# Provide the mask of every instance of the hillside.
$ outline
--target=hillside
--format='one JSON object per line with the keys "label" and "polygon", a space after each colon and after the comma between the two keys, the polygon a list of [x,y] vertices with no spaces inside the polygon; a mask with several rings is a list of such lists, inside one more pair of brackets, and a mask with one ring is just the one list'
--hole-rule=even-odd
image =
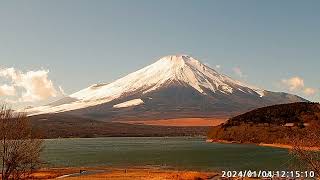
{"label": "hillside", "polygon": [[305,103],[301,102],[299,103],[284,104],[278,105],[270,106],[253,110],[235,117],[231,118],[224,124],[214,127],[208,132],[208,138],[217,141],[222,140],[243,143],[271,143],[290,144],[293,137],[306,135],[310,131],[320,131],[320,105],[317,103]]}
{"label": "hillside", "polygon": [[231,126],[238,125],[242,123],[254,123],[258,124],[265,123],[276,125],[284,125],[287,123],[308,123],[313,120],[319,120],[320,116],[320,111],[318,103],[292,103],[288,104],[275,105],[261,108],[259,108],[229,119],[225,124],[225,126]]}

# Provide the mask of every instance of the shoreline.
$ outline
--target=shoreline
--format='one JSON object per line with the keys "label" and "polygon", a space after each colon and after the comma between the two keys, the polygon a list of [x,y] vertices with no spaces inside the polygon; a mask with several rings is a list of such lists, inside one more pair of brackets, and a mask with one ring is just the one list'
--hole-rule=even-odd
{"label": "shoreline", "polygon": [[[294,148],[292,145],[286,144],[272,143],[274,144],[264,143],[240,143],[235,141],[219,140],[210,139],[206,139],[206,142],[209,143],[214,143],[231,144],[250,144],[264,147],[268,147],[279,148],[286,149],[290,150]],[[320,151],[320,147],[301,147],[301,149],[311,151]]]}
{"label": "shoreline", "polygon": [[32,174],[33,179],[52,179],[75,180],[79,179],[84,180],[108,179],[117,180],[130,179],[149,180],[156,179],[154,180],[177,179],[182,180],[205,179],[211,179],[215,177],[218,177],[222,174],[215,172],[210,172],[191,170],[174,170],[162,168],[154,167],[130,167],[126,168],[106,167],[67,167],[63,168],[46,168],[40,169]]}
{"label": "shoreline", "polygon": [[[291,145],[281,144],[274,143],[276,144],[259,143],[261,144],[257,144],[260,146],[269,147],[281,148],[286,149],[293,149],[295,148]],[[320,147],[301,147],[301,149],[311,151],[320,151]]]}

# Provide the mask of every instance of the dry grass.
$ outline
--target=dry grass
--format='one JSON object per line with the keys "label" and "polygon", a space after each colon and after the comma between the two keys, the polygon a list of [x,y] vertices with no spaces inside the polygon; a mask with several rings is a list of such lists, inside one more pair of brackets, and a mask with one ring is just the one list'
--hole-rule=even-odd
{"label": "dry grass", "polygon": [[113,170],[112,172],[108,173],[101,173],[93,175],[88,175],[80,177],[76,177],[64,178],[66,180],[185,180],[206,179],[218,174],[210,173],[205,173],[189,171],[175,171],[161,170],[139,169],[130,169],[128,170]]}
{"label": "dry grass", "polygon": [[217,126],[225,122],[226,122],[227,118],[177,118],[175,119],[167,119],[153,120],[135,121],[120,121],[118,122],[133,124],[153,125],[158,126]]}
{"label": "dry grass", "polygon": [[36,172],[32,173],[32,178],[35,179],[42,179],[40,180],[47,179],[53,179],[57,177],[62,176],[66,174],[70,174],[79,172],[79,170],[74,168],[53,168],[49,169],[43,169],[39,170]]}
{"label": "dry grass", "polygon": [[[89,175],[84,175],[77,177],[71,177],[61,178],[64,180],[185,180],[208,179],[219,175],[216,173],[202,172],[190,171],[179,171],[169,170],[146,168],[148,169],[135,168],[137,169],[125,169],[105,168],[106,172]],[[33,174],[35,179],[53,179],[60,176],[77,172],[79,172],[79,169],[69,168],[65,169],[58,169],[42,170]],[[86,169],[89,170],[95,170],[93,169]]]}

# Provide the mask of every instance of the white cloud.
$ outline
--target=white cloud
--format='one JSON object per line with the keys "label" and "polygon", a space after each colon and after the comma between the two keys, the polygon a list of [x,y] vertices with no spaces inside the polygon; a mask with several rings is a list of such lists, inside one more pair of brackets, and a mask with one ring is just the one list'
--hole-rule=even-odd
{"label": "white cloud", "polygon": [[221,67],[221,65],[215,65],[216,70],[217,69],[220,69]]}
{"label": "white cloud", "polygon": [[13,68],[7,68],[5,69],[1,69],[0,72],[0,77],[3,77],[11,80],[12,84],[11,86],[21,88],[22,90],[19,100],[23,102],[31,102],[41,100],[45,100],[49,98],[50,97],[56,97],[57,95],[57,91],[54,86],[52,80],[48,79],[48,75],[49,71],[47,70],[27,71],[29,72],[24,73],[20,71]]}
{"label": "white cloud", "polygon": [[243,74],[245,73],[243,73],[240,67],[234,67],[233,70],[234,73],[241,78],[243,78],[247,76]]}
{"label": "white cloud", "polygon": [[284,79],[280,82],[285,86],[285,88],[289,89],[289,91],[293,91],[302,93],[307,96],[312,96],[316,95],[317,91],[317,89],[310,87],[305,87],[304,80],[303,78],[296,76],[288,79]]}
{"label": "white cloud", "polygon": [[22,75],[22,80],[17,84],[23,87],[24,87],[26,91],[22,94],[22,100],[25,101],[34,101],[46,99],[50,97],[56,97],[57,93],[57,92],[54,87],[52,81],[48,79],[48,72],[50,71],[41,70],[39,71],[30,71],[25,74]]}
{"label": "white cloud", "polygon": [[305,95],[310,96],[312,96],[316,94],[317,90],[313,88],[305,88],[303,91]]}
{"label": "white cloud", "polygon": [[19,75],[14,68],[4,68],[6,69],[1,69],[0,72],[0,77],[5,77],[10,78],[14,81],[17,81],[15,80],[19,79],[20,76]]}
{"label": "white cloud", "polygon": [[16,93],[15,87],[14,86],[10,86],[6,84],[2,85],[0,87],[0,96],[14,96]]}
{"label": "white cloud", "polygon": [[283,85],[284,85],[291,91],[300,90],[304,88],[304,80],[301,78],[297,76],[295,77],[293,77],[289,79],[284,79],[281,81]]}

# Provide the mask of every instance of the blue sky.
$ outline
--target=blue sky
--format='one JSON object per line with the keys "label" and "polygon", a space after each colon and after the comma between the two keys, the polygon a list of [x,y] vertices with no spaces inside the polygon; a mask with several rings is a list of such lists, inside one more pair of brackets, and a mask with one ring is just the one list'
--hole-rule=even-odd
{"label": "blue sky", "polygon": [[[53,95],[57,97],[64,92],[59,91],[59,85],[67,95],[97,82],[109,82],[154,62],[160,57],[171,54],[189,54],[214,68],[220,64],[219,71],[239,80],[270,90],[294,93],[314,101],[320,101],[319,91],[320,75],[319,67],[320,63],[320,1],[315,0],[301,1],[288,0],[278,1],[271,1],[241,0],[237,1],[193,0],[72,0],[65,1],[59,0],[36,0],[22,1],[9,0],[0,2],[0,68],[4,71],[13,66],[15,73],[23,77],[15,81],[8,74],[0,76],[0,86],[7,85],[3,90],[8,90],[8,86],[15,86],[15,93],[2,94],[1,99],[15,101],[20,98],[18,104],[39,103],[50,100]],[[50,84],[56,92],[51,94],[45,93],[51,89],[38,90],[36,83],[33,87],[27,82],[33,82],[32,77],[41,77],[43,82],[38,86]],[[29,102],[24,102],[22,97],[31,97]],[[34,72],[32,76],[29,72]]]}

